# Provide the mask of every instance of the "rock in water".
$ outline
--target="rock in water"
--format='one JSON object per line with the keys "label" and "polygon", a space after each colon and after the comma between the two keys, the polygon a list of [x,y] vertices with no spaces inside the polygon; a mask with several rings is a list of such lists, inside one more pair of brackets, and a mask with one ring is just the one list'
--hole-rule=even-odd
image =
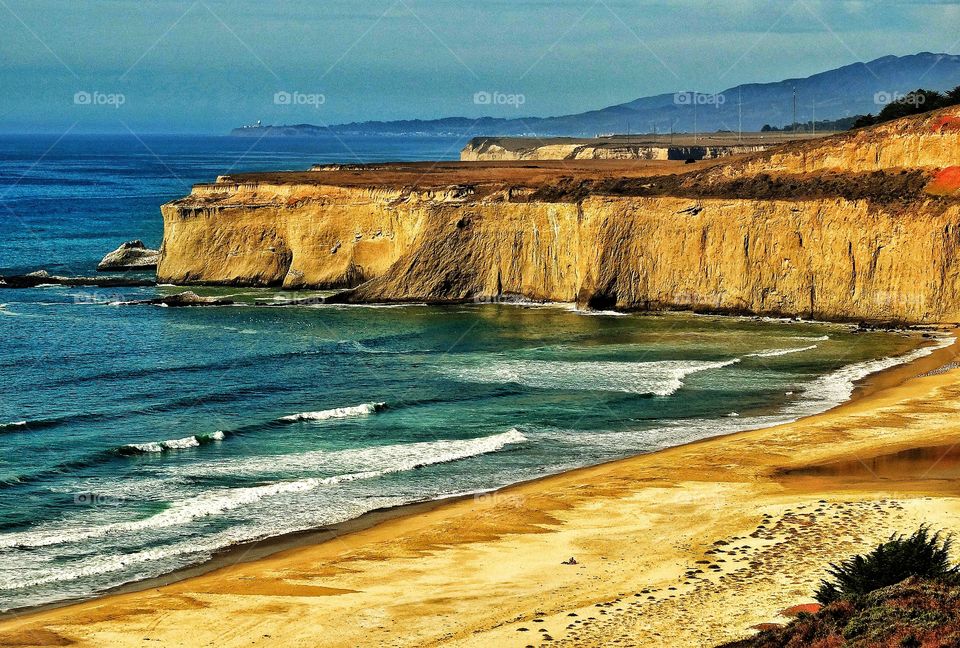
{"label": "rock in water", "polygon": [[139,240],[124,242],[120,247],[106,255],[97,266],[97,271],[152,270],[156,269],[159,259],[160,251],[147,248],[143,242]]}
{"label": "rock in water", "polygon": [[52,275],[47,270],[38,270],[28,274],[0,276],[0,288],[18,289],[35,287],[45,285],[79,286],[88,287],[138,287],[155,286],[156,282],[150,279],[118,277],[114,276],[100,277],[87,277],[77,276],[71,277]]}
{"label": "rock in water", "polygon": [[171,307],[214,306],[226,306],[234,304],[234,301],[226,298],[206,297],[202,297],[191,291],[186,291],[179,293],[151,299],[125,302],[120,303],[123,305],[151,305]]}

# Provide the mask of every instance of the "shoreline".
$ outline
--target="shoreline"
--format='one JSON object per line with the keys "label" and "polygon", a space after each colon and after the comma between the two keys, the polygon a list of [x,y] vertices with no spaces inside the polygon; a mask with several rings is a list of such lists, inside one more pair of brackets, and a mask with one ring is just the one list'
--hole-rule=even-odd
{"label": "shoreline", "polygon": [[[88,606],[102,606],[117,597],[135,596],[149,590],[187,584],[238,566],[256,566],[260,563],[293,555],[378,529],[391,523],[402,523],[433,515],[442,515],[443,511],[469,500],[508,498],[513,491],[549,485],[550,481],[563,481],[600,470],[609,470],[645,458],[653,458],[705,444],[729,442],[736,438],[834,415],[839,412],[857,408],[860,403],[899,386],[906,382],[949,367],[951,360],[960,354],[960,339],[954,329],[952,343],[914,360],[888,367],[856,381],[854,392],[848,400],[823,412],[802,417],[794,421],[767,428],[745,430],[697,440],[645,454],[630,456],[519,482],[495,490],[449,496],[370,511],[356,518],[321,528],[290,533],[224,548],[202,563],[190,566],[159,576],[127,583],[86,598],[68,600],[11,610],[0,614],[0,638],[7,624],[28,622],[32,619]],[[936,342],[936,338],[924,339],[910,353]],[[942,335],[950,327],[939,327],[935,333]]]}
{"label": "shoreline", "polygon": [[[549,474],[491,489],[443,496],[370,510],[357,517],[321,527],[290,532],[240,543],[215,550],[210,557],[202,562],[182,567],[167,573],[127,582],[87,596],[0,611],[0,623],[12,618],[89,603],[117,595],[136,593],[197,578],[231,565],[252,563],[282,553],[313,546],[368,529],[388,521],[414,516],[463,500],[495,495],[515,487],[525,486],[560,476],[618,463],[708,441],[729,438],[768,428],[749,428],[742,430],[709,436],[646,453],[630,455]],[[953,340],[950,344],[936,348],[929,354],[873,372],[854,382],[854,390],[847,400],[819,413],[801,415],[797,418],[774,426],[788,425],[842,408],[872,394],[941,367],[936,355],[955,346],[960,347],[960,330],[936,329],[942,341],[952,335]],[[920,338],[919,343],[904,356],[937,343],[937,337]],[[932,325],[918,325],[911,328],[883,329],[891,334],[932,329]],[[810,320],[805,324],[851,326],[847,323]],[[744,317],[752,320],[756,316],[701,314],[713,318]],[[567,307],[571,304],[549,303],[535,305],[539,307]],[[792,317],[783,319],[792,323]],[[515,304],[524,308],[528,304]]]}

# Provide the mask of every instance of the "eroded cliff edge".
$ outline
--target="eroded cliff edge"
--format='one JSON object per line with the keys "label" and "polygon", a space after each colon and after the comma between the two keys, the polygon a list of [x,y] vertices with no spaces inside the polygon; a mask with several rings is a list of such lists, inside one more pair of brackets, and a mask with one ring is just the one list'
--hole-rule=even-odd
{"label": "eroded cliff edge", "polygon": [[960,119],[954,109],[823,140],[796,144],[742,159],[706,164],[695,170],[662,162],[558,162],[518,165],[491,163],[412,164],[330,168],[308,172],[225,177],[163,207],[165,230],[158,279],[163,282],[353,288],[340,296],[342,300],[447,302],[496,299],[505,294],[624,310],[671,308],[800,316],[824,319],[929,322],[960,320],[960,205],[956,170],[960,162]]}

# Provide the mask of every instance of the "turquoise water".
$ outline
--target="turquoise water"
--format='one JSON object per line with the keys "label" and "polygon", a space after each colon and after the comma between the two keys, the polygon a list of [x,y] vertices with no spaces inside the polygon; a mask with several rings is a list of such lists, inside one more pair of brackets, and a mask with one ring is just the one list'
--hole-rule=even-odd
{"label": "turquoise water", "polygon": [[[233,295],[237,307],[180,309],[115,305],[175,288],[91,289],[53,287],[0,292],[0,377],[0,610],[89,595],[117,585],[206,560],[213,552],[242,542],[339,522],[376,508],[489,489],[551,473],[822,411],[848,398],[854,381],[916,347],[917,338],[885,333],[854,334],[844,326],[683,315],[648,316],[580,313],[562,305],[425,307],[314,306],[265,308],[254,303],[283,293],[249,289],[205,289],[204,294]],[[160,241],[159,203],[185,192],[182,183],[213,179],[236,154],[234,141],[151,141],[162,163],[137,151],[136,142],[86,143],[80,138],[63,151],[55,149],[23,176],[30,155],[43,150],[44,142],[0,140],[0,198],[7,207],[0,238],[0,268],[89,273],[100,255],[128,237]],[[298,168],[344,156],[344,150],[274,142],[242,159],[237,169]],[[394,142],[368,143],[369,159],[397,159],[403,146]],[[408,157],[437,157],[441,141],[406,143]]]}

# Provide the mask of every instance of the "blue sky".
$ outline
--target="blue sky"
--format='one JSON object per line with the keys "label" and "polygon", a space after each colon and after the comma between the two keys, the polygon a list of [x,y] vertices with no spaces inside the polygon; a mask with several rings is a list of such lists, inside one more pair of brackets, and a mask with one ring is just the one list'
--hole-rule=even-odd
{"label": "blue sky", "polygon": [[[722,0],[472,0],[260,0],[0,0],[0,89],[0,131],[48,131],[223,132],[236,125],[261,119],[266,123],[329,123],[373,119],[539,115],[567,114],[623,102],[646,95],[689,88],[711,93],[740,83],[804,76],[855,61],[926,51],[960,53],[960,2],[905,0]],[[477,91],[524,96],[523,105],[477,105],[472,98]],[[289,102],[275,100],[278,93],[288,93]]]}

